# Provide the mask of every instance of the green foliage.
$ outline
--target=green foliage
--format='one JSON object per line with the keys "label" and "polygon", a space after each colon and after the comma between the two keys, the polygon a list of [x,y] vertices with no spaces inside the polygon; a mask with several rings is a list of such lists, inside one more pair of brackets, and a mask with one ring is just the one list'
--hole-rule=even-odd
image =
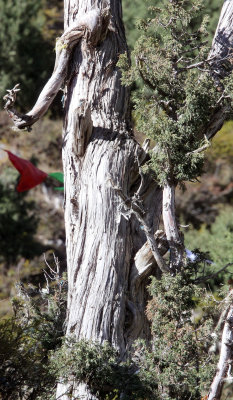
{"label": "green foliage", "polygon": [[210,34],[209,41],[211,41],[214,33],[216,29],[221,10],[224,0],[205,0],[204,7],[204,11],[209,17],[209,21],[208,30]]}
{"label": "green foliage", "polygon": [[[208,72],[209,66],[207,61],[209,50],[207,43],[207,18],[203,18],[201,25],[197,28],[193,29],[203,7],[202,1],[172,0],[174,1],[165,1],[163,7],[151,7],[151,18],[140,22],[139,27],[143,32],[134,49],[133,55],[136,63],[130,68],[127,62],[126,56],[122,56],[119,64],[123,71],[122,82],[126,85],[134,83],[141,79],[144,84],[143,88],[134,95],[135,112],[137,123],[137,129],[155,141],[156,147],[151,154],[151,158],[146,167],[156,178],[162,186],[168,181],[175,184],[187,180],[193,180],[202,172],[204,153],[198,150],[207,144],[203,139],[202,133],[210,118],[216,105],[216,101],[221,95],[218,91],[213,80]],[[229,85],[228,81],[225,85]]]}
{"label": "green foliage", "polygon": [[129,361],[125,363],[119,361],[117,352],[106,342],[102,345],[98,343],[85,340],[76,342],[74,338],[69,338],[64,341],[63,346],[51,354],[50,371],[58,378],[62,377],[63,382],[69,383],[72,387],[73,382],[84,382],[89,386],[91,393],[101,400],[114,400],[118,399],[129,400],[133,399],[144,400],[153,398],[153,383],[140,374],[138,367],[135,363]]}
{"label": "green foliage", "polygon": [[43,384],[48,385],[51,378],[47,372],[45,366],[45,353],[38,340],[31,335],[31,330],[27,327],[21,327],[13,318],[7,320],[1,321],[0,325],[1,363],[0,370],[1,374],[0,383],[0,394],[2,400],[14,400],[20,398],[29,399],[32,389],[35,392],[43,391]]}
{"label": "green foliage", "polygon": [[149,288],[151,299],[147,308],[147,314],[152,324],[152,344],[148,346],[142,339],[135,343],[132,358],[127,364],[119,362],[117,352],[111,348],[108,343],[102,345],[84,340],[76,342],[74,338],[66,339],[61,347],[51,354],[51,371],[57,378],[62,377],[63,381],[71,385],[75,382],[85,382],[89,387],[92,393],[100,400],[112,399],[169,400],[200,400],[208,391],[215,372],[217,357],[214,350],[209,350],[215,348],[215,338],[219,332],[213,335],[217,317],[221,311],[222,305],[209,295],[205,289],[198,286],[198,282],[203,278],[203,262],[207,255],[200,252],[196,262],[189,265],[174,277],[169,274],[162,276],[161,280],[153,278]]}
{"label": "green foliage", "polygon": [[49,71],[52,67],[54,55],[50,44],[44,40],[41,31],[43,24],[43,19],[40,15],[42,4],[41,0],[0,0],[0,13],[1,17],[0,32],[0,51],[1,55],[0,66],[0,90],[2,99],[6,89],[11,89],[16,83],[20,83],[22,91],[19,95],[19,100],[16,104],[27,106],[31,105],[36,98],[38,90],[42,87],[48,77]]}
{"label": "green foliage", "polygon": [[159,280],[153,278],[149,289],[151,297],[147,310],[147,314],[152,323],[152,347],[141,340],[135,343],[131,357],[126,363],[120,361],[118,353],[106,342],[102,344],[86,340],[76,341],[74,337],[63,339],[63,328],[66,304],[66,278],[60,278],[56,273],[54,283],[38,292],[35,288],[26,288],[21,284],[17,284],[19,297],[13,299],[12,303],[15,316],[0,323],[1,366],[0,393],[2,400],[12,400],[22,397],[26,400],[33,398],[37,400],[55,399],[55,385],[60,379],[70,387],[78,382],[87,384],[92,394],[100,400],[182,400],[199,400],[207,391],[215,370],[217,355],[209,350],[213,344],[213,335],[216,318],[220,313],[219,304],[202,288],[198,287],[197,280],[200,275],[199,270],[202,257],[201,252],[199,261],[190,265],[183,271],[175,276],[165,275]]}
{"label": "green foliage", "polygon": [[207,156],[210,161],[214,161],[214,162],[218,159],[225,159],[230,163],[232,164],[233,162],[233,121],[229,121],[224,124],[224,125],[222,129],[218,132],[214,139],[211,147],[207,152]]}
{"label": "green foliage", "polygon": [[140,33],[139,32],[136,28],[136,23],[138,19],[144,18],[148,15],[148,11],[145,2],[140,0],[134,0],[134,3],[131,2],[131,0],[124,0],[122,1],[123,13],[123,20],[126,32],[127,42],[128,45],[130,49],[133,49],[135,43],[138,38]]}
{"label": "green foliage", "polygon": [[[133,4],[130,0],[122,0],[123,12],[123,19],[126,31],[127,42],[130,49],[133,49],[136,41],[140,35],[140,31],[136,27],[138,19],[149,18],[150,16],[150,12],[147,8],[147,4],[150,3],[156,4],[156,6],[161,6],[161,0],[145,1],[135,0]],[[223,1],[215,0],[205,0],[204,13],[209,15],[209,20],[210,22],[208,26],[209,37],[209,41],[211,41],[216,28],[219,16]],[[195,24],[199,23],[197,21]]]}
{"label": "green foliage", "polygon": [[39,220],[35,215],[35,205],[34,201],[27,201],[25,197],[25,193],[18,193],[15,188],[15,173],[12,177],[10,173],[11,170],[7,169],[3,175],[2,173],[0,184],[0,261],[4,263],[7,268],[18,260],[19,257],[31,258],[37,254],[41,254],[43,247],[35,240],[34,236],[36,232]]}
{"label": "green foliage", "polygon": [[[185,243],[187,248],[192,249],[198,248],[205,252],[209,252],[214,263],[212,266],[212,270],[215,271],[221,268],[228,263],[232,263],[233,261],[232,249],[233,237],[233,214],[232,209],[233,208],[229,207],[221,211],[221,212],[209,229],[203,224],[199,230],[190,229],[185,236]],[[226,282],[226,280],[233,269],[233,267],[229,267],[228,270],[223,273],[222,277]]]}
{"label": "green foliage", "polygon": [[[142,354],[145,353],[142,368],[145,374],[149,374],[154,381],[157,382],[157,398],[169,400],[200,400],[201,396],[208,390],[215,371],[216,360],[216,356],[208,351],[212,342],[212,336],[215,318],[218,312],[216,304],[212,299],[210,300],[205,290],[198,287],[193,276],[194,270],[194,266],[188,266],[186,270],[173,277],[169,275],[163,275],[161,281],[153,278],[149,289],[152,297],[147,309],[147,313],[152,322],[153,343],[153,347],[152,351],[146,348],[144,344],[139,342],[139,348],[142,347]],[[194,312],[198,305],[201,305],[201,312],[197,313],[195,319]]]}
{"label": "green foliage", "polygon": [[0,396],[2,400],[31,399],[51,399],[55,383],[55,378],[48,368],[49,351],[54,350],[57,346],[61,345],[61,339],[64,334],[63,330],[63,326],[66,310],[66,281],[58,277],[55,282],[40,291],[30,288],[26,289],[21,283],[17,284],[18,292],[19,296],[12,299],[12,304],[14,312],[14,317],[0,320],[0,345],[1,349],[0,360]]}

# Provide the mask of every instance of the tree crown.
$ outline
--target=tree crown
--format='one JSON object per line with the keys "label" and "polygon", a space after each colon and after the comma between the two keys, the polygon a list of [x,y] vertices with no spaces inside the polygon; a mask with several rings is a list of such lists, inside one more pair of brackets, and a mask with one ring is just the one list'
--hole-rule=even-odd
{"label": "tree crown", "polygon": [[211,60],[208,56],[209,52],[209,47],[207,39],[207,29],[208,19],[206,15],[197,29],[196,24],[203,10],[203,1],[197,0],[190,1],[184,0],[167,0],[162,7],[150,6],[151,18],[139,22],[138,26],[142,33],[134,48],[133,55],[135,61],[130,69],[125,54],[120,58],[120,65],[123,71],[122,80],[124,84],[129,85],[141,79],[145,85],[133,97],[137,127],[157,144],[151,153],[151,158],[147,166],[162,186],[168,181],[176,183],[197,178],[201,173],[203,165],[203,150],[209,145],[203,134],[211,116],[216,111],[216,104],[223,105],[231,85],[229,78],[223,82],[222,86],[218,87],[211,74]]}

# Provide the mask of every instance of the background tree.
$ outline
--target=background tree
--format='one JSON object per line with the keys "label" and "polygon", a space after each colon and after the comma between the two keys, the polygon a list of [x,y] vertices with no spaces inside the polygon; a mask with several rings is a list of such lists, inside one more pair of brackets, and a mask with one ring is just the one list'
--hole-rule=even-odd
{"label": "background tree", "polygon": [[[42,5],[41,1],[34,0],[24,1],[17,1],[11,0],[7,2],[1,0],[0,5],[1,22],[0,35],[0,49],[1,53],[0,68],[0,89],[3,94],[7,88],[12,87],[12,76],[15,83],[22,82],[24,93],[24,98],[19,98],[20,105],[28,106],[31,102],[35,101],[38,92],[46,81],[48,77],[48,71],[52,69],[53,58],[52,55],[52,46],[42,38],[41,29],[43,22],[40,13]],[[34,58],[35,50],[37,55],[36,59]],[[43,67],[47,65],[46,69]]]}

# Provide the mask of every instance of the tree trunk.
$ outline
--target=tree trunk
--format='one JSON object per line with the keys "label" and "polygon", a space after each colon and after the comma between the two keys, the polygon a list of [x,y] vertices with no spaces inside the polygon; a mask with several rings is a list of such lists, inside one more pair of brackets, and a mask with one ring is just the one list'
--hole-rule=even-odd
{"label": "tree trunk", "polygon": [[[131,189],[139,184],[138,173],[138,160],[143,160],[145,154],[130,134],[129,89],[122,86],[120,82],[120,73],[116,65],[120,54],[127,51],[124,30],[121,19],[121,0],[109,0],[104,3],[104,7],[110,7],[111,18],[106,37],[93,46],[87,37],[82,39],[73,52],[68,71],[68,80],[66,86],[65,114],[63,140],[63,158],[65,182],[65,217],[67,244],[67,262],[69,287],[68,298],[67,335],[73,334],[78,339],[85,338],[101,342],[108,340],[118,351],[123,360],[131,344],[138,336],[148,336],[148,328],[144,314],[144,288],[140,283],[148,274],[138,274],[137,285],[130,290],[130,278],[133,267],[135,275],[134,257],[145,241],[145,236],[136,219],[128,220],[120,213],[122,200],[112,186],[111,181],[119,187],[126,196],[130,196]],[[65,5],[65,28],[69,27],[78,16],[102,5],[99,1],[83,0],[66,0]],[[147,221],[153,232],[157,228],[161,211],[161,190],[154,184],[147,195],[148,216]],[[92,398],[84,384],[71,387],[60,384],[57,391],[57,398],[66,399],[65,393],[72,393],[73,398],[81,396],[86,399]],[[137,314],[137,324],[134,323]]]}

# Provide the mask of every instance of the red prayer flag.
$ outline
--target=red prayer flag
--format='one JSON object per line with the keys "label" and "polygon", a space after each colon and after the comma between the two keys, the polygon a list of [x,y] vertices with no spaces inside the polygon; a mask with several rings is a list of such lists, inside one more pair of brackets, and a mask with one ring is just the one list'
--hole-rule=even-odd
{"label": "red prayer flag", "polygon": [[16,189],[18,192],[22,192],[30,189],[36,186],[41,183],[47,178],[48,174],[42,171],[36,167],[29,161],[21,158],[15,155],[9,151],[5,150],[8,154],[8,156],[10,160],[14,166],[19,172],[21,175],[20,180],[18,184]]}

